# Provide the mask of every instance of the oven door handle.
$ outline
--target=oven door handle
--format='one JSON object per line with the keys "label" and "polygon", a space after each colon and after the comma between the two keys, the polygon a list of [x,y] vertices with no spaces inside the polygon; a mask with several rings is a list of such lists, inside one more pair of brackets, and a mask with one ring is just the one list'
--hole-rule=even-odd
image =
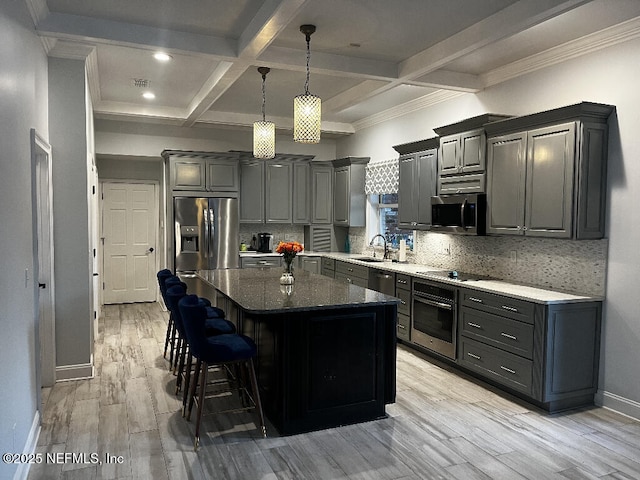
{"label": "oven door handle", "polygon": [[441,302],[438,302],[419,297],[420,296],[415,296],[414,300],[431,306],[448,310],[452,310],[453,306],[449,304]]}

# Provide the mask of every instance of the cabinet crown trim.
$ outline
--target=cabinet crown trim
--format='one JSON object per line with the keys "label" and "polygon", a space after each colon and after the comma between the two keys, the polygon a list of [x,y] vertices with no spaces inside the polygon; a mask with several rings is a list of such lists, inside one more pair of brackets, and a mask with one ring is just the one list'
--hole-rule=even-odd
{"label": "cabinet crown trim", "polygon": [[605,123],[610,115],[615,110],[615,106],[590,102],[582,102],[580,103],[527,115],[509,118],[504,120],[487,123],[484,127],[487,135],[492,135],[508,133],[530,129],[551,124],[575,120],[585,121],[589,120],[601,123]]}
{"label": "cabinet crown trim", "polygon": [[490,113],[480,115],[465,119],[455,123],[433,129],[435,133],[442,137],[445,136],[464,132],[477,129],[482,127],[488,123],[510,118],[512,116],[509,115]]}
{"label": "cabinet crown trim", "polygon": [[440,147],[439,146],[439,137],[432,137],[432,138],[421,140],[403,144],[393,146],[394,150],[402,155],[406,154],[415,153],[436,148]]}

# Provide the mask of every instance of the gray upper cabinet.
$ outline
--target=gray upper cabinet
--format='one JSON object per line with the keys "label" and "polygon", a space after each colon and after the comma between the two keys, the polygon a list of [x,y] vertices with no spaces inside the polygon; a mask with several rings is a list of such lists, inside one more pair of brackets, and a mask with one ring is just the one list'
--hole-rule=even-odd
{"label": "gray upper cabinet", "polygon": [[333,166],[328,162],[311,162],[311,209],[312,213],[311,224],[323,224],[332,223],[333,219],[332,215],[333,211]]}
{"label": "gray upper cabinet", "polygon": [[289,162],[284,162],[273,160],[266,160],[266,181],[265,185],[266,189],[265,218],[266,223],[292,223],[292,164]]}
{"label": "gray upper cabinet", "polygon": [[162,155],[169,165],[169,185],[171,190],[202,192],[227,192],[237,194],[239,187],[239,174],[238,155],[233,153],[192,152],[165,150]]}
{"label": "gray upper cabinet", "polygon": [[244,157],[240,163],[240,221],[244,223],[282,223],[286,224],[297,223],[309,223],[310,201],[310,195],[308,185],[311,156],[278,154],[274,159],[266,160]]}
{"label": "gray upper cabinet", "polygon": [[216,192],[238,192],[239,188],[239,167],[237,158],[230,159],[222,157],[210,158],[206,160],[206,190]]}
{"label": "gray upper cabinet", "polygon": [[311,167],[309,162],[295,162],[293,165],[293,189],[292,222],[295,224],[309,224],[311,213],[311,190],[309,186],[311,175]]}
{"label": "gray upper cabinet", "polygon": [[607,119],[614,107],[584,102],[577,105],[494,123],[486,127],[490,133],[487,150],[488,166],[487,203],[487,233],[583,239],[604,237],[604,225],[606,181]]}
{"label": "gray upper cabinet", "polygon": [[[398,216],[399,227],[407,229],[429,229],[431,225],[431,196],[436,195],[437,177],[438,142],[438,137],[410,144],[394,146],[395,151],[404,153],[399,160]],[[429,148],[423,151],[405,153],[414,148]]]}
{"label": "gray upper cabinet", "polygon": [[264,223],[264,217],[265,213],[264,204],[264,169],[265,161],[258,159],[241,160],[240,167],[240,174],[241,176],[239,202],[240,212],[240,222],[249,223]]}
{"label": "gray upper cabinet", "polygon": [[184,190],[203,191],[206,189],[205,178],[205,164],[198,160],[188,159],[172,159],[170,167],[170,181],[171,189],[176,190]]}
{"label": "gray upper cabinet", "polygon": [[333,224],[340,226],[353,226],[362,227],[366,225],[366,205],[365,182],[365,167],[369,160],[369,157],[346,157],[348,158],[333,160],[334,171]]}
{"label": "gray upper cabinet", "polygon": [[485,193],[486,151],[486,136],[485,131],[482,127],[485,123],[503,119],[508,117],[504,115],[492,114],[485,114],[476,117],[470,118],[454,124],[434,129],[437,134],[441,136],[438,157],[439,161],[438,174],[438,194]]}

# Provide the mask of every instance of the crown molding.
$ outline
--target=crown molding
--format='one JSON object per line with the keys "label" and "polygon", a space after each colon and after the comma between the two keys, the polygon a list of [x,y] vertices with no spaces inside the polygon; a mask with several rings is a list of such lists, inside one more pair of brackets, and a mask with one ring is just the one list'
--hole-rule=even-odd
{"label": "crown molding", "polygon": [[482,82],[486,88],[534,71],[566,61],[640,37],[640,16],[594,33],[552,48],[545,51],[514,62],[481,75]]}
{"label": "crown molding", "polygon": [[58,39],[48,53],[49,58],[50,57],[78,60],[87,60],[91,54],[95,51],[96,47],[92,45],[78,43]]}
{"label": "crown molding", "polygon": [[25,0],[31,17],[34,23],[34,26],[36,26],[48,16],[50,12],[47,5],[46,0]]}
{"label": "crown molding", "polygon": [[419,98],[396,106],[352,123],[355,132],[408,114],[458,97],[466,94],[465,92],[442,90],[437,91]]}

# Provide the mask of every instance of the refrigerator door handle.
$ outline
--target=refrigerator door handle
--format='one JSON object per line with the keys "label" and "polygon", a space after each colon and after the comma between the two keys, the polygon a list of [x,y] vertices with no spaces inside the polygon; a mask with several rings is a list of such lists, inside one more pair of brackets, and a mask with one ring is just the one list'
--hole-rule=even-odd
{"label": "refrigerator door handle", "polygon": [[209,267],[207,268],[212,268],[212,262],[215,258],[216,237],[215,239],[216,233],[214,211],[214,209],[209,207],[209,224],[210,232],[208,238],[209,262]]}
{"label": "refrigerator door handle", "polygon": [[[209,226],[208,209],[204,207],[203,212],[204,236],[203,241],[208,242],[209,237],[210,239]],[[208,269],[208,264],[209,252],[208,245],[204,245],[204,242],[201,241],[201,248],[203,251],[202,255],[206,261],[205,263]]]}

